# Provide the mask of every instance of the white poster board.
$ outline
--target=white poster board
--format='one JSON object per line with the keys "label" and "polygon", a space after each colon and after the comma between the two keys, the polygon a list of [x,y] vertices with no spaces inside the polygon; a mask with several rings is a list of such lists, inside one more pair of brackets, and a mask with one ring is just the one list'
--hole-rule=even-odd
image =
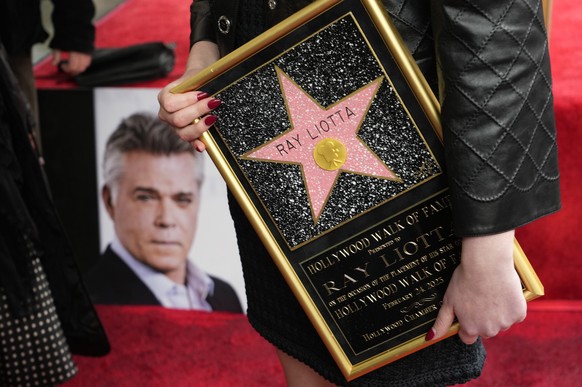
{"label": "white poster board", "polygon": [[[197,234],[189,257],[200,267],[208,273],[224,280],[233,286],[239,297],[244,311],[246,311],[246,299],[241,265],[239,257],[234,228],[228,207],[226,185],[209,157],[205,154],[204,169],[205,177],[202,190]],[[119,124],[121,120],[136,112],[149,112],[157,115],[159,106],[157,100],[158,89],[138,88],[96,88],[94,92],[96,136],[95,140],[97,160],[98,187],[99,191],[103,184],[102,168],[103,154],[106,142],[109,136]],[[99,199],[100,247],[102,252],[114,236],[113,225],[103,205]]]}

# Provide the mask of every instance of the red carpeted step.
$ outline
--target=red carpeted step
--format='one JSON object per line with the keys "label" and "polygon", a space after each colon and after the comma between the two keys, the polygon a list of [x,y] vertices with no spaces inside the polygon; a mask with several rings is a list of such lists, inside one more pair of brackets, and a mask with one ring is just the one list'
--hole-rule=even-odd
{"label": "red carpeted step", "polygon": [[[111,341],[112,350],[108,356],[100,358],[75,357],[80,372],[66,386],[259,386],[284,386],[284,377],[273,348],[252,329],[243,315],[172,310],[159,307],[129,307],[99,306],[98,311]],[[494,338],[485,341],[488,357],[481,378],[467,384],[473,387],[497,386],[550,387],[579,386],[582,379],[582,336],[579,331],[582,326],[582,301],[535,301],[530,304],[527,320]]]}
{"label": "red carpeted step", "polygon": [[507,387],[573,387],[582,385],[582,301],[566,301],[534,301],[529,304],[527,320],[494,338],[485,341],[488,356],[482,375],[478,380],[468,383],[470,387],[502,386]]}
{"label": "red carpeted step", "polygon": [[111,351],[108,356],[96,358],[74,356],[79,370],[77,376],[64,385],[68,387],[153,386],[191,387],[196,386],[284,386],[283,374],[274,348],[253,330],[244,315],[228,313],[172,310],[161,307],[125,306],[98,306],[98,312],[111,343]]}

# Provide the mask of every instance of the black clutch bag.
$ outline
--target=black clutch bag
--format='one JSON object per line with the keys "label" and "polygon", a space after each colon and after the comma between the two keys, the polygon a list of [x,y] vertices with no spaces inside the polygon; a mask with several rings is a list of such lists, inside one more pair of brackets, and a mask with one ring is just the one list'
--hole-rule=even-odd
{"label": "black clutch bag", "polygon": [[173,70],[175,62],[174,45],[161,42],[150,42],[117,48],[101,48],[93,51],[91,64],[86,71],[74,77],[74,81],[81,86],[108,86],[134,83],[164,77]]}

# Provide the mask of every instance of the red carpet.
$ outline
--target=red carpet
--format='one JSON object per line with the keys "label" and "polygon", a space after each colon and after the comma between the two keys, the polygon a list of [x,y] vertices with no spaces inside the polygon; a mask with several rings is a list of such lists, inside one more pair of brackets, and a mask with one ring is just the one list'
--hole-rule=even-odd
{"label": "red carpet", "polygon": [[100,306],[98,311],[111,342],[111,354],[101,358],[75,357],[79,372],[70,382],[64,384],[68,387],[157,386],[187,387],[194,386],[284,386],[282,371],[273,347],[265,341],[252,329],[244,315],[171,310],[160,307],[128,307]]}
{"label": "red carpet", "polygon": [[[69,382],[65,383],[66,387],[85,387],[136,386],[149,387],[224,386],[273,387],[285,385],[282,371],[273,348],[251,328],[244,315],[180,311],[154,307],[127,307],[99,306],[98,311],[112,344],[111,354],[101,358],[75,357],[80,373]],[[488,356],[482,377],[466,385],[474,387],[501,386],[554,387],[579,386],[582,379],[582,366],[580,359],[582,344],[582,302],[555,303],[539,302],[532,304],[526,321],[486,343]]]}
{"label": "red carpet", "polygon": [[582,54],[582,42],[577,31],[582,23],[582,4],[577,0],[553,0],[553,6],[550,37],[550,51],[554,81],[554,97],[558,134],[559,156],[563,209],[558,213],[518,230],[517,236],[525,251],[545,286],[547,299],[567,299],[582,300],[582,259],[580,259],[580,243],[582,239],[582,183],[582,174],[580,158],[582,154],[582,144],[580,126],[582,115]]}
{"label": "red carpet", "polygon": [[[546,295],[542,300],[531,302],[527,321],[485,343],[489,354],[482,377],[469,386],[514,386],[565,387],[582,385],[582,262],[580,258],[582,200],[581,169],[582,142],[579,128],[582,116],[582,70],[582,42],[577,31],[582,23],[582,6],[578,0],[553,0],[551,47],[563,204],[561,212],[518,230],[518,239],[545,286]],[[111,355],[101,358],[77,358],[80,373],[66,386],[283,386],[281,370],[272,348],[251,329],[244,316],[170,311],[153,308],[124,308],[100,307],[99,311],[112,343]],[[160,88],[183,73],[188,50],[189,10],[190,0],[128,0],[98,23],[97,47],[116,47],[156,40],[177,43],[176,68],[167,78],[130,86]],[[38,88],[75,88],[73,83],[57,75],[47,60],[36,67]]]}
{"label": "red carpet", "polygon": [[582,302],[578,301],[561,302],[547,301],[538,301],[530,304],[527,317],[524,322],[493,338],[485,341],[487,357],[481,378],[466,384],[469,387],[569,387],[582,386]]}

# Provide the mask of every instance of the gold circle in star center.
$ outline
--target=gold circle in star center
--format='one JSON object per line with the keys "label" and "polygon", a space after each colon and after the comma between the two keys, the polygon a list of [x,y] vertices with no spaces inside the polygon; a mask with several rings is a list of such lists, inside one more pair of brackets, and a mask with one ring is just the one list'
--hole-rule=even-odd
{"label": "gold circle in star center", "polygon": [[314,149],[314,159],[318,166],[325,170],[332,171],[339,169],[343,166],[347,158],[347,150],[342,142],[333,138],[326,138],[317,143]]}

